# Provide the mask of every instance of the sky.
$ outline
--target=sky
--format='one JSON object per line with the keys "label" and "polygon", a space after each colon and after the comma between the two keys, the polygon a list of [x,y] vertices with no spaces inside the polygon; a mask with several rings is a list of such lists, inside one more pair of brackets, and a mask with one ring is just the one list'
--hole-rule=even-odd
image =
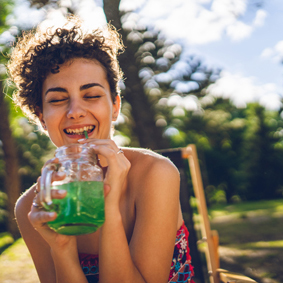
{"label": "sky", "polygon": [[[209,87],[209,92],[215,96],[229,97],[238,107],[245,107],[246,103],[256,100],[268,109],[277,110],[281,105],[280,99],[283,95],[283,66],[281,62],[283,58],[283,36],[281,32],[283,24],[283,0],[153,0],[121,0],[120,10],[135,10],[136,14],[132,16],[134,23],[140,25],[149,25],[161,31],[170,39],[182,43],[186,52],[199,55],[206,64],[222,69],[221,76],[215,83]],[[30,9],[26,0],[17,0],[17,7],[10,19],[11,25],[18,24],[24,27],[34,26],[41,22],[43,18],[47,18],[43,25],[50,25],[50,23],[59,22],[61,18],[61,12],[57,10],[40,10]],[[102,0],[72,0],[73,5],[79,9],[79,14],[87,22],[94,27],[102,25],[106,22],[102,7]],[[61,0],[63,4],[68,5],[71,0]],[[2,35],[2,40],[9,37],[10,34]]]}

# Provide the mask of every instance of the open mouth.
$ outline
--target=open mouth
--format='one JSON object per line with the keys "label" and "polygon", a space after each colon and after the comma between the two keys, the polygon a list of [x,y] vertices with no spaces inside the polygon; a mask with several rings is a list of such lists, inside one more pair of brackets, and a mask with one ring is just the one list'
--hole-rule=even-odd
{"label": "open mouth", "polygon": [[92,125],[90,126],[85,126],[80,128],[76,128],[75,130],[75,128],[71,129],[72,128],[64,129],[64,131],[65,133],[69,135],[84,135],[84,130],[85,132],[86,130],[89,135],[95,128],[96,127]]}

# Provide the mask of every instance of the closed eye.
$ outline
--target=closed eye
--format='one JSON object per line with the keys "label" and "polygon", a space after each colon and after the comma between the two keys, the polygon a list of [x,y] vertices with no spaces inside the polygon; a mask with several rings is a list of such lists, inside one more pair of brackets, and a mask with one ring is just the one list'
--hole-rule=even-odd
{"label": "closed eye", "polygon": [[88,99],[94,99],[99,98],[102,96],[100,95],[88,95],[84,97]]}
{"label": "closed eye", "polygon": [[50,103],[55,103],[62,102],[67,100],[67,98],[63,98],[65,99],[53,99],[48,102]]}

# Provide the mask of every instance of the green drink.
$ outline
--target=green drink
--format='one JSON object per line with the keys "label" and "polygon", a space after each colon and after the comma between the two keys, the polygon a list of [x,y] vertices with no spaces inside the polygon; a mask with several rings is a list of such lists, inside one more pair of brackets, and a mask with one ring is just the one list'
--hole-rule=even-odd
{"label": "green drink", "polygon": [[51,187],[51,189],[60,189],[68,191],[66,197],[62,199],[52,199],[51,211],[56,211],[58,215],[54,221],[48,222],[48,226],[58,233],[66,235],[80,235],[94,232],[103,224],[105,219],[104,212],[104,200],[103,181],[75,181],[73,182]]}

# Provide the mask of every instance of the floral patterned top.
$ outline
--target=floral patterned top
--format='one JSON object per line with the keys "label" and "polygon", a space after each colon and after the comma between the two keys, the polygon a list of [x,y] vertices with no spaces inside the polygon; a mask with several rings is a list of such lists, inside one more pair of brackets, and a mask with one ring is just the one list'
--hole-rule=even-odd
{"label": "floral patterned top", "polygon": [[[177,232],[173,256],[168,282],[173,283],[195,283],[192,279],[194,274],[193,269],[191,262],[190,250],[188,244],[188,239],[189,233],[184,222]],[[84,272],[89,283],[99,283],[99,260],[98,255],[79,253],[79,258],[81,266]]]}

